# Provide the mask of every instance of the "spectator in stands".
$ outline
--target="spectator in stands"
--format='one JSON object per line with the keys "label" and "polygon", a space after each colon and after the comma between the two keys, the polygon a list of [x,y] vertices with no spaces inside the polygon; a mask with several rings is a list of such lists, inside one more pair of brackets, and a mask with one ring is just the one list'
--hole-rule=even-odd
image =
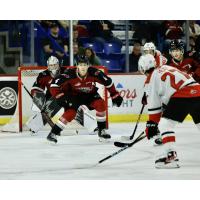
{"label": "spectator in stands", "polygon": [[195,47],[195,41],[194,37],[190,36],[189,39],[189,46],[190,48],[188,52],[187,51],[188,56],[194,56],[192,55],[196,52]]}
{"label": "spectator in stands", "polygon": [[[89,34],[86,26],[81,24],[80,25],[78,20],[73,20],[73,29],[78,31],[79,36],[82,37],[89,37]],[[70,30],[69,29],[69,20],[58,20],[58,22],[65,30],[66,31]]]}
{"label": "spectator in stands", "polygon": [[194,59],[200,63],[200,35],[199,35],[196,40],[192,37],[190,37],[190,48],[189,53],[188,51],[186,55],[193,58]]}
{"label": "spectator in stands", "polygon": [[100,60],[93,50],[94,49],[87,47],[89,48],[85,48],[85,56],[88,58],[90,65],[95,66],[101,66],[101,61]]}
{"label": "spectator in stands", "polygon": [[79,56],[80,55],[84,55],[85,51],[84,48],[80,47],[79,47],[78,43],[74,42],[73,45],[73,49],[74,61],[74,65],[78,64],[77,63],[77,60]]}
{"label": "spectator in stands", "polygon": [[73,41],[74,43],[78,43],[79,48],[80,47],[83,47],[83,45],[79,38],[79,33],[77,29],[74,29],[73,32]]}
{"label": "spectator in stands", "polygon": [[48,30],[52,25],[56,23],[56,21],[54,20],[38,20],[38,21],[43,28],[47,31],[48,31]]}
{"label": "spectator in stands", "polygon": [[141,43],[139,42],[135,42],[133,48],[132,52],[133,53],[129,54],[129,72],[137,72],[138,70],[138,61],[141,55]]}
{"label": "spectator in stands", "polygon": [[114,28],[114,24],[111,22],[107,20],[92,20],[90,26],[90,34],[92,38],[93,41],[96,41],[102,44],[102,46],[103,46],[105,42],[112,42],[117,43],[122,46],[122,41],[119,39],[113,36],[113,32],[112,31]]}
{"label": "spectator in stands", "polygon": [[69,63],[69,59],[67,55],[68,51],[68,42],[66,38],[62,38],[59,34],[59,29],[58,24],[54,23],[55,24],[52,24],[50,28],[50,32],[49,36],[44,39],[43,42],[43,47],[45,54],[46,60],[52,55],[57,57],[62,64],[63,61],[63,65],[68,65]]}
{"label": "spectator in stands", "polygon": [[[68,28],[69,30],[69,21],[71,20],[58,20],[58,22],[63,28],[67,30]],[[78,24],[79,21],[77,20],[73,20],[73,28],[75,29],[79,27],[81,27],[86,29],[88,28],[84,25],[82,25]]]}
{"label": "spectator in stands", "polygon": [[141,43],[144,44],[151,41],[155,44],[157,45],[158,42],[157,41],[158,37],[157,39],[158,32],[159,34],[161,31],[161,27],[162,21],[160,20],[132,20],[128,22],[131,24],[132,24],[133,36],[133,40],[135,41],[139,40],[143,42]]}
{"label": "spectator in stands", "polygon": [[196,41],[196,39],[200,34],[200,27],[194,20],[190,20],[189,23],[189,24],[190,37],[193,37]]}
{"label": "spectator in stands", "polygon": [[174,20],[170,20],[168,21],[164,21],[163,26],[163,28],[164,32],[163,32],[165,39],[171,39],[169,40],[176,39],[181,39],[184,35],[183,30],[183,26],[182,28],[183,23],[182,21]]}

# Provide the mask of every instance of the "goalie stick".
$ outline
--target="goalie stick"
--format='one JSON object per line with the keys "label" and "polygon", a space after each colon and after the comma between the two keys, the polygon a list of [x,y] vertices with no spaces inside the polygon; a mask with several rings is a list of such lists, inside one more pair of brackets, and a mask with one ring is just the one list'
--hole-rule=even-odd
{"label": "goalie stick", "polygon": [[[43,117],[52,128],[54,125],[53,121],[51,119],[47,114],[48,113],[46,113],[40,108],[36,105],[41,111],[41,113]],[[33,100],[33,97],[29,91],[23,83],[22,81],[21,83],[23,86],[25,90],[29,95]]]}
{"label": "goalie stick", "polygon": [[135,144],[137,143],[146,137],[145,133],[143,131],[134,141],[128,144],[123,148],[106,157],[99,161],[98,164],[99,164],[115,156],[125,150],[131,147]]}

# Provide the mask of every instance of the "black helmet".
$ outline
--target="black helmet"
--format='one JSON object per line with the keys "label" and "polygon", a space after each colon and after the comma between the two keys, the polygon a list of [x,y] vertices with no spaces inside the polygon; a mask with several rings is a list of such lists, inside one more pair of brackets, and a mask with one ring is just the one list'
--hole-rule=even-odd
{"label": "black helmet", "polygon": [[82,55],[78,55],[76,59],[76,65],[78,65],[80,63],[87,63],[85,64],[89,65],[89,61],[87,57],[86,56],[81,54]]}
{"label": "black helmet", "polygon": [[172,40],[170,43],[170,49],[169,50],[171,51],[177,49],[183,50],[184,52],[184,43],[180,40]]}

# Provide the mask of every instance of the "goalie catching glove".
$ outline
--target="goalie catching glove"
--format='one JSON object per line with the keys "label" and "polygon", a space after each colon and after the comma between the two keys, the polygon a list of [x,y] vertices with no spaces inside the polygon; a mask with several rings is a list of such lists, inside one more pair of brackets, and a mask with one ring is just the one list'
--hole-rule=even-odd
{"label": "goalie catching glove", "polygon": [[118,91],[117,93],[111,95],[113,105],[119,107],[120,107],[123,101],[123,99],[120,95]]}
{"label": "goalie catching glove", "polygon": [[158,123],[157,123],[153,121],[147,121],[146,125],[146,129],[145,132],[148,139],[150,139],[157,135],[158,135],[159,131],[158,127]]}

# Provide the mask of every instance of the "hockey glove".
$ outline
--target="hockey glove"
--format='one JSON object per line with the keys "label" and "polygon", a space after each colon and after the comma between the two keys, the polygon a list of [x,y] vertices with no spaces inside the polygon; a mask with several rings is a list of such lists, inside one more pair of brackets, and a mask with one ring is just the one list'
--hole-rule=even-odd
{"label": "hockey glove", "polygon": [[117,93],[116,94],[111,96],[113,105],[119,107],[120,107],[123,101],[123,98],[119,95],[121,94]]}
{"label": "hockey glove", "polygon": [[147,105],[147,97],[145,91],[144,94],[142,98],[141,102],[143,105]]}
{"label": "hockey glove", "polygon": [[157,123],[153,121],[147,121],[146,126],[146,130],[145,130],[147,138],[150,139],[157,135],[159,132],[158,127],[158,123]]}

